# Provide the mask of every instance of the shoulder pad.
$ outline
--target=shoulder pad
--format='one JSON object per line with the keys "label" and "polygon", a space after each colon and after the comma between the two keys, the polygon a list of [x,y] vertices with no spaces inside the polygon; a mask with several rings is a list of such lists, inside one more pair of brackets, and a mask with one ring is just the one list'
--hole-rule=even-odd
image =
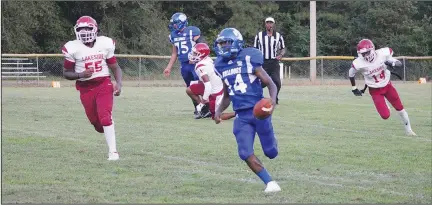
{"label": "shoulder pad", "polygon": [[79,46],[76,44],[81,43],[79,40],[71,40],[73,41],[69,41],[63,45],[62,49],[62,53],[74,54],[73,53],[77,50],[75,49]]}
{"label": "shoulder pad", "polygon": [[97,39],[98,40],[103,42],[104,48],[105,46],[110,48],[115,47],[115,42],[112,38],[105,36],[98,36]]}
{"label": "shoulder pad", "polygon": [[250,60],[251,64],[255,67],[262,66],[264,59],[263,55],[261,51],[255,48],[246,48],[242,50],[243,52],[242,56],[243,55],[244,57],[249,56],[250,56]]}
{"label": "shoulder pad", "polygon": [[200,29],[198,27],[194,26],[188,26],[187,29],[192,31],[192,35],[195,36],[201,35]]}
{"label": "shoulder pad", "polygon": [[376,51],[386,56],[391,56],[393,55],[393,51],[392,49],[388,47],[383,47],[385,48],[381,48]]}

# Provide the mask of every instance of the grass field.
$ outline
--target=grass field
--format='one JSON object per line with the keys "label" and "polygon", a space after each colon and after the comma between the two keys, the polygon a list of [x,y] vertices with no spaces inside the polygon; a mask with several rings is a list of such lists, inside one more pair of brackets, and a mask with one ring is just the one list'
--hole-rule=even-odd
{"label": "grass field", "polygon": [[148,88],[124,87],[122,96],[115,99],[114,116],[120,160],[113,162],[106,161],[107,149],[104,136],[95,131],[86,119],[77,91],[73,88],[3,88],[2,97],[2,203],[196,203],[400,203],[432,203],[432,147],[431,84],[396,84],[417,136],[406,137],[399,117],[393,109],[389,120],[382,120],[376,112],[370,96],[356,97],[350,92],[350,86],[285,86],[281,92],[281,102],[273,116],[274,127],[279,143],[279,156],[273,160],[265,158],[256,139],[256,152],[272,175],[281,184],[282,192],[268,195],[263,193],[264,185],[238,157],[235,140],[232,134],[232,120],[216,125],[210,119],[200,120],[192,119],[191,103],[184,93],[184,88]]}

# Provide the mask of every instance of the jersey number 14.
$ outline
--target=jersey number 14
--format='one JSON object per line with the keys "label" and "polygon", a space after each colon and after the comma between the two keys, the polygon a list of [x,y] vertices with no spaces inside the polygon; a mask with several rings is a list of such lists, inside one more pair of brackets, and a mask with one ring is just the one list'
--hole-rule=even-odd
{"label": "jersey number 14", "polygon": [[[226,84],[227,85],[230,92],[229,91],[229,95],[234,95],[234,92],[235,91],[240,91],[240,93],[245,93],[247,88],[247,84],[243,81],[241,74],[237,74],[236,77],[234,84],[234,86],[231,86],[228,81],[226,77],[225,80],[224,80]],[[234,87],[234,90],[233,92],[232,87]]]}
{"label": "jersey number 14", "polygon": [[[385,77],[385,73],[383,69],[382,71],[379,75],[380,80],[381,79],[384,79]],[[374,78],[375,82],[376,83],[380,82],[379,81],[377,77],[378,76],[373,75],[372,77]]]}

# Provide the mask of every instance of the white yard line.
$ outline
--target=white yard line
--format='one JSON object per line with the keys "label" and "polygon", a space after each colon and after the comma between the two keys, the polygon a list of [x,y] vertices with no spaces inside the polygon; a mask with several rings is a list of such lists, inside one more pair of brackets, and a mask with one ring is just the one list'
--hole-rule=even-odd
{"label": "white yard line", "polygon": [[[288,175],[282,176],[275,176],[275,178],[284,179],[283,181],[279,181],[280,184],[286,184],[288,179],[293,180],[304,181],[325,186],[366,190],[373,190],[373,187],[366,187],[358,185],[349,185],[343,184],[343,182],[350,183],[357,181],[352,178],[317,176],[310,175],[300,172],[292,170],[287,170],[284,172],[289,174]],[[227,170],[239,172],[242,171],[240,168],[224,166],[220,164],[201,160],[184,158],[179,156],[172,156],[162,153],[148,152],[144,151],[143,153],[153,156],[175,161],[181,161],[200,166],[215,167],[222,170]],[[251,178],[238,178],[227,175],[221,175],[209,172],[202,169],[195,169],[196,172],[208,175],[208,176],[225,180],[236,181],[256,184],[261,183],[252,172],[248,172],[251,174]],[[398,192],[381,188],[374,190],[386,194],[397,195],[407,197],[423,199],[425,197],[420,194],[414,195],[414,194]],[[42,136],[46,136],[46,133],[22,130],[20,129],[12,129],[8,128],[8,129],[23,133]],[[60,138],[63,139],[88,144],[100,145],[100,143],[85,141],[72,136],[69,138]],[[373,184],[373,182],[369,180],[360,180],[357,182],[368,184]],[[320,125],[315,125],[314,127],[342,130],[341,129],[328,127]],[[342,183],[334,183],[326,182],[325,180],[342,182]],[[74,133],[74,135],[85,136],[84,134]],[[299,124],[287,120],[286,123]],[[358,132],[354,130],[347,130],[345,131]],[[55,136],[50,136],[50,138],[55,138]],[[369,133],[373,135],[373,132]],[[366,131],[362,131],[367,133]],[[374,183],[378,182],[378,180]]]}
{"label": "white yard line", "polygon": [[[300,127],[310,127],[333,130],[346,132],[361,133],[367,134],[372,136],[376,136],[380,134],[379,132],[373,131],[360,130],[356,130],[341,128],[330,127],[328,126],[317,124],[313,124],[297,123],[293,121],[291,121],[285,120],[280,117],[274,117],[273,116],[272,121],[276,121],[281,122],[284,124],[289,124],[296,125]],[[391,137],[395,137],[414,140],[416,140],[430,142],[432,142],[432,139],[424,138],[426,137],[416,136],[411,136],[413,137],[405,136],[401,136],[395,135]],[[401,129],[400,132],[403,133],[404,131],[401,124],[399,128]]]}
{"label": "white yard line", "polygon": [[[339,177],[313,176],[299,172],[295,171],[288,170],[284,173],[290,173],[282,177],[283,181],[278,181],[279,184],[286,184],[288,179],[292,180],[305,181],[325,186],[337,187],[342,188],[348,188],[366,190],[374,190],[373,186],[371,187],[366,187],[358,185],[348,185],[337,183],[332,183],[314,179],[315,178],[321,179],[338,181],[339,180],[346,182],[352,182],[357,180],[354,179]],[[184,158],[179,156],[173,156],[167,155],[163,153],[147,152],[144,151],[144,153],[152,156],[164,158],[170,160],[181,161],[201,166],[208,166],[215,167],[222,170],[238,171],[240,172],[241,170],[237,168],[224,166],[217,163],[193,159]],[[212,174],[207,171],[199,169],[198,172],[201,173],[224,179],[249,183],[263,183],[256,179],[250,178],[238,178],[232,177],[225,175],[218,175]],[[412,194],[393,191],[380,188],[375,190],[385,194],[388,194],[422,199],[425,197],[419,194],[417,195]],[[374,183],[374,182],[367,180],[358,180],[361,182]],[[256,176],[251,172],[252,176],[256,178]],[[281,178],[279,175],[274,178]],[[377,182],[375,180],[375,185]]]}

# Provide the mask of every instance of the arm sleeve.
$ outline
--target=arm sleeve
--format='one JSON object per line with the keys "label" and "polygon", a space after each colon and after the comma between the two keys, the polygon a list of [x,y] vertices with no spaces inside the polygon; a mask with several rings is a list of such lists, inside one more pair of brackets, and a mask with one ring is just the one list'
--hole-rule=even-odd
{"label": "arm sleeve", "polygon": [[386,61],[391,62],[389,63],[394,63],[400,61],[398,60],[397,59],[393,57],[393,50],[391,48],[387,47],[388,48],[383,48],[386,56]]}
{"label": "arm sleeve", "polygon": [[280,35],[279,44],[279,49],[284,49],[285,47],[284,39],[282,35]]}
{"label": "arm sleeve", "polygon": [[207,68],[208,67],[204,64],[198,64],[195,69],[196,73],[199,77],[201,77],[205,75],[208,75]]}
{"label": "arm sleeve", "polygon": [[254,47],[258,49],[259,49],[259,42],[257,41],[259,41],[258,37],[258,33],[255,37],[254,42]]}
{"label": "arm sleeve", "polygon": [[248,51],[245,57],[245,60],[247,64],[248,72],[252,74],[255,73],[256,68],[261,67],[262,67],[264,60],[264,58],[261,52],[257,49],[253,49]]}
{"label": "arm sleeve", "polygon": [[69,53],[66,47],[66,45],[62,47],[62,52],[65,59],[64,60],[64,68],[69,70],[70,69],[74,69],[75,64],[75,60],[73,56]]}
{"label": "arm sleeve", "polygon": [[353,64],[349,70],[349,77],[355,77],[355,76],[358,71],[354,66],[353,66]]}
{"label": "arm sleeve", "polygon": [[171,35],[171,33],[168,37],[170,43],[173,44],[174,43],[172,39]]}
{"label": "arm sleeve", "polygon": [[107,58],[106,62],[108,63],[106,64],[113,64],[117,62],[116,59],[114,51],[115,53],[115,41],[111,39],[110,46],[108,49]]}
{"label": "arm sleeve", "polygon": [[199,28],[194,26],[191,26],[192,35],[193,37],[198,36],[202,35],[201,34],[201,32]]}

